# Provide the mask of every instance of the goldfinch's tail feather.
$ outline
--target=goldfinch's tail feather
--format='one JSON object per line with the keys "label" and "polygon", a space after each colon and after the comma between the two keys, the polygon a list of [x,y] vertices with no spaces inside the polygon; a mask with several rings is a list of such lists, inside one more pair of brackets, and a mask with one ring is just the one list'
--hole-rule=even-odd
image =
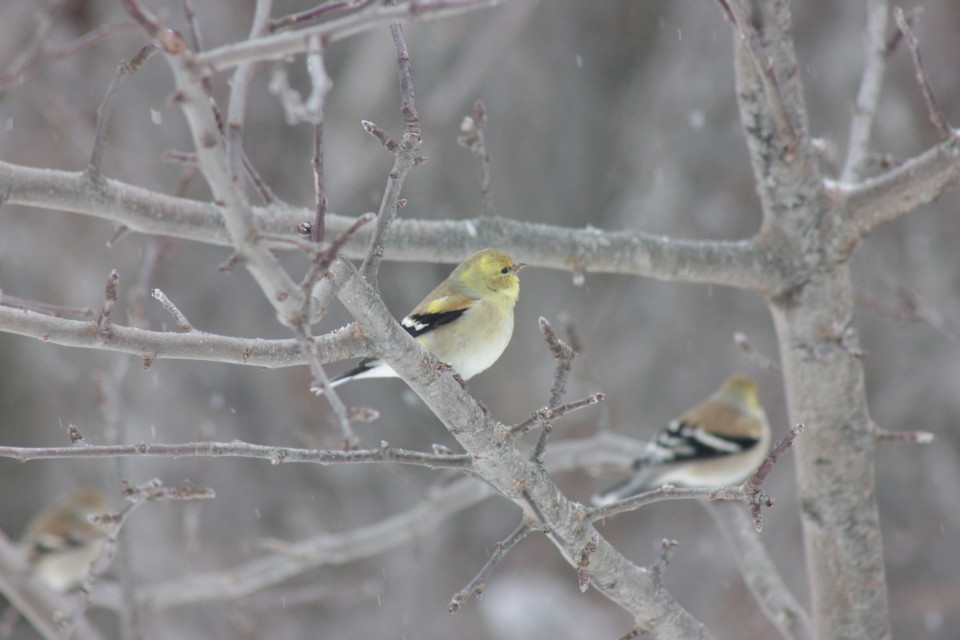
{"label": "goldfinch's tail feather", "polygon": [[[386,364],[376,358],[367,358],[362,361],[354,368],[338,376],[330,381],[330,388],[335,387],[348,381],[353,380],[369,378],[379,378],[396,377],[396,373]],[[318,395],[323,395],[323,390],[314,386],[313,391]]]}
{"label": "goldfinch's tail feather", "polygon": [[633,473],[623,481],[604,490],[592,496],[591,501],[596,506],[605,506],[627,498],[638,493],[647,488],[650,478],[650,468],[645,472],[639,470],[638,466],[635,465]]}

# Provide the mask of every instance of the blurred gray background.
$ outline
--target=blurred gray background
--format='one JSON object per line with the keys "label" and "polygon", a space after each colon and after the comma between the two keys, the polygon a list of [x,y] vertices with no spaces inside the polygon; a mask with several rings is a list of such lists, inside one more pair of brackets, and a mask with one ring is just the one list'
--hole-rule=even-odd
{"label": "blurred gray background", "polygon": [[[506,217],[566,226],[629,229],[694,238],[743,238],[754,233],[761,219],[734,99],[731,28],[711,2],[520,0],[457,20],[416,24],[406,29],[428,161],[406,181],[404,217],[430,219],[474,218],[482,209],[477,161],[456,142],[461,119],[480,98],[488,111],[487,140],[497,209]],[[960,454],[957,431],[960,371],[960,197],[956,191],[884,228],[856,253],[854,273],[872,416],[883,429],[933,431],[935,446],[884,446],[876,469],[896,637],[954,639],[960,624]],[[147,638],[460,638],[464,640],[617,637],[633,624],[626,613],[594,592],[578,593],[575,574],[543,536],[532,535],[517,547],[488,583],[484,597],[450,617],[445,607],[519,521],[520,511],[506,500],[492,499],[459,514],[418,542],[360,562],[312,571],[265,597],[145,614],[142,624]],[[597,390],[606,393],[611,429],[645,438],[736,371],[754,376],[777,435],[789,428],[779,375],[758,370],[734,345],[732,334],[743,331],[757,350],[776,359],[776,336],[762,300],[731,289],[590,273],[579,287],[569,273],[532,268],[524,271],[514,342],[498,363],[469,384],[502,422],[518,422],[547,401],[554,366],[537,328],[537,318],[570,314],[583,340],[583,352],[574,369],[569,400]],[[41,506],[79,483],[101,486],[119,506],[119,478],[177,483],[189,478],[218,492],[214,502],[146,505],[128,524],[127,562],[141,584],[236,565],[258,554],[252,547],[267,536],[296,541],[320,532],[343,532],[406,510],[425,498],[439,473],[399,466],[324,467],[229,459],[0,462],[0,529],[14,537]],[[0,441],[7,446],[67,445],[67,424],[76,424],[90,443],[237,439],[278,446],[339,446],[339,433],[326,401],[309,394],[306,368],[269,371],[231,365],[162,361],[145,370],[138,358],[59,347],[0,332]],[[289,337],[245,270],[218,271],[229,250],[183,241],[128,235],[107,249],[113,226],[91,218],[8,205],[0,208],[0,286],[5,294],[63,306],[99,308],[110,268],[122,275],[117,322],[141,313],[155,329],[174,329],[172,319],[138,287],[159,287],[203,331],[249,337]],[[116,67],[144,44],[139,31],[129,30],[27,74],[0,94],[0,160],[77,171],[87,165],[98,107]],[[391,159],[359,124],[369,119],[396,135],[400,126],[396,61],[386,28],[329,47],[326,64],[334,84],[326,112],[326,179],[330,210],[350,216],[377,209]],[[665,575],[677,598],[721,638],[771,638],[776,633],[755,607],[713,523],[696,503],[664,503],[607,521],[601,530],[626,555],[642,565],[655,562],[664,536],[681,542]],[[841,162],[860,71],[865,10],[862,2],[825,3],[793,2],[796,39],[813,134],[827,142],[826,164]],[[104,166],[105,176],[174,194],[183,168],[160,160],[166,150],[190,151],[184,119],[169,100],[173,85],[167,65],[158,55],[120,88]],[[244,142],[251,159],[280,198],[294,205],[313,206],[312,139],[307,125],[288,127],[261,71],[251,88]],[[388,442],[414,450],[457,443],[400,381],[362,381],[340,388],[347,403],[376,406],[383,418],[358,428],[364,447]],[[875,130],[875,150],[895,161],[918,154],[936,142],[906,48],[891,56]],[[949,118],[960,122],[960,4],[932,0],[916,30],[934,89]],[[776,500],[762,535],[789,585],[806,601],[802,542],[789,455],[767,481]],[[385,262],[380,290],[399,318],[451,270],[451,265]],[[125,21],[120,3],[109,0],[63,0],[45,41],[55,49],[102,25]],[[253,2],[195,1],[207,48],[246,38]],[[32,0],[5,0],[0,11],[0,73],[29,45],[40,5]],[[558,423],[554,439],[590,435],[600,413],[591,408]],[[557,480],[571,498],[582,501],[611,479],[568,473]],[[180,2],[156,0],[147,4],[186,34]],[[281,596],[300,586],[317,586],[319,597],[305,604],[281,607]],[[350,319],[337,307],[318,329],[333,330]],[[277,1],[274,16],[305,9],[312,3]],[[186,195],[203,200],[210,196],[198,177]],[[225,104],[225,74],[215,77],[215,95]],[[306,80],[299,60],[291,77],[301,88]],[[100,612],[97,623],[115,630],[113,616]],[[289,255],[284,261],[300,274],[304,261]],[[24,623],[17,637],[34,637]]]}

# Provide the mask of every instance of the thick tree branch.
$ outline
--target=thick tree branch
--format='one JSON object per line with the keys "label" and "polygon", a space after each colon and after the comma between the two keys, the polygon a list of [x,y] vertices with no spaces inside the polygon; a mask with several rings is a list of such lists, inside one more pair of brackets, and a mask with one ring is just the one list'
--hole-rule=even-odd
{"label": "thick tree branch", "polygon": [[[742,287],[760,292],[775,290],[779,285],[780,265],[766,252],[755,247],[751,241],[704,241],[669,238],[632,230],[610,231],[570,228],[498,218],[493,220],[481,218],[457,221],[396,220],[385,245],[391,260],[459,262],[474,251],[493,245],[531,265],[567,270],[641,275],[664,280],[708,283]],[[222,216],[215,205],[161,194],[106,178],[96,190],[81,173],[23,167],[0,161],[0,195],[9,203],[67,211],[101,218],[125,225],[132,231],[181,238],[224,246],[232,246]],[[296,225],[314,218],[315,212],[307,208],[273,207],[254,209],[260,234],[270,236],[266,244],[276,250],[297,248]],[[363,228],[342,248],[345,255],[353,259],[365,256],[372,232]],[[334,237],[348,230],[357,219],[328,213],[325,220],[328,237]],[[278,241],[287,236],[292,242]]]}
{"label": "thick tree branch", "polygon": [[[630,562],[615,550],[588,521],[587,511],[580,505],[570,502],[557,488],[542,465],[532,463],[519,449],[508,442],[509,428],[493,419],[471,398],[462,384],[430,354],[421,348],[391,316],[369,282],[354,276],[345,283],[339,297],[361,326],[365,334],[380,347],[379,355],[420,397],[473,458],[477,474],[522,508],[527,520],[550,531],[550,537],[571,565],[578,566],[579,551],[597,542],[590,558],[589,575],[591,585],[635,616],[638,627],[653,629],[667,637],[710,638],[706,629],[674,600],[657,574],[646,571]],[[345,265],[335,264],[332,269],[342,270]]]}
{"label": "thick tree branch", "polygon": [[960,132],[954,131],[952,137],[920,155],[913,158],[894,169],[852,187],[844,184],[834,185],[830,195],[838,201],[836,206],[844,212],[845,220],[834,240],[834,250],[837,256],[842,258],[852,253],[860,241],[880,226],[935,200],[946,190],[956,184],[960,176]]}
{"label": "thick tree branch", "polygon": [[[267,246],[259,238],[259,231],[253,211],[234,171],[222,133],[202,80],[188,72],[183,56],[185,45],[181,36],[160,25],[157,19],[141,6],[137,0],[124,0],[124,4],[132,18],[142,26],[149,36],[160,44],[174,77],[176,92],[174,99],[179,105],[188,123],[197,155],[197,163],[214,197],[214,202],[221,211],[238,259],[242,261],[275,309],[281,323],[292,327],[302,324],[307,320],[301,311],[306,307],[302,293]],[[267,2],[261,2],[258,13],[264,25],[269,17],[262,15]],[[239,154],[237,154],[237,168],[239,173]]]}
{"label": "thick tree branch", "polygon": [[755,32],[756,38],[747,38],[739,31],[736,36],[735,66],[738,104],[757,188],[763,207],[765,224],[772,225],[778,231],[786,224],[795,224],[803,220],[804,210],[823,199],[823,187],[815,151],[810,143],[806,108],[791,32],[791,16],[788,1],[761,2],[754,0],[735,0],[730,4],[735,5],[745,2],[751,5],[746,20]]}

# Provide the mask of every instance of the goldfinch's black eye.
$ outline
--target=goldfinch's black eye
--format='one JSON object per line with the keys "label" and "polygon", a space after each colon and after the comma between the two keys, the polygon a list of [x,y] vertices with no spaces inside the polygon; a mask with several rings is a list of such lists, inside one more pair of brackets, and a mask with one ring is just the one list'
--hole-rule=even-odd
{"label": "goldfinch's black eye", "polygon": [[510,268],[509,267],[505,267],[501,269],[501,274],[507,274],[510,272]]}

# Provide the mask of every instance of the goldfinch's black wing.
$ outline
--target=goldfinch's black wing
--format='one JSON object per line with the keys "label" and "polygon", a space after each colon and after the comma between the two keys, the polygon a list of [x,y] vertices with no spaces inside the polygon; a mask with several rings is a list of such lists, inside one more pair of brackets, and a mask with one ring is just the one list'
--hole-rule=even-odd
{"label": "goldfinch's black wing", "polygon": [[735,436],[712,433],[706,431],[697,425],[682,421],[673,421],[648,445],[644,454],[634,462],[634,469],[649,465],[680,463],[696,459],[705,459],[737,454],[750,449],[761,441],[757,438],[746,436]]}
{"label": "goldfinch's black wing", "polygon": [[[457,294],[438,298],[427,304],[422,304],[401,321],[401,325],[411,336],[415,338],[452,322],[463,315],[475,300],[471,297]],[[366,358],[352,369],[330,381],[334,385],[365,373],[382,365],[381,361],[377,358]]]}
{"label": "goldfinch's black wing", "polygon": [[416,337],[450,323],[461,317],[477,299],[461,294],[448,295],[435,299],[429,303],[420,305],[400,322],[411,336]]}
{"label": "goldfinch's black wing", "polygon": [[452,322],[463,315],[467,309],[465,308],[437,313],[413,314],[408,316],[402,321],[402,325],[407,332],[415,338],[423,334],[433,330],[441,326]]}
{"label": "goldfinch's black wing", "polygon": [[[467,310],[464,308],[453,311],[430,314],[412,314],[406,317],[401,323],[403,327],[411,336],[415,338],[438,327],[451,322],[461,316]],[[335,383],[358,376],[378,366],[381,362],[378,358],[370,357],[363,360],[354,368],[342,374],[330,382]]]}

